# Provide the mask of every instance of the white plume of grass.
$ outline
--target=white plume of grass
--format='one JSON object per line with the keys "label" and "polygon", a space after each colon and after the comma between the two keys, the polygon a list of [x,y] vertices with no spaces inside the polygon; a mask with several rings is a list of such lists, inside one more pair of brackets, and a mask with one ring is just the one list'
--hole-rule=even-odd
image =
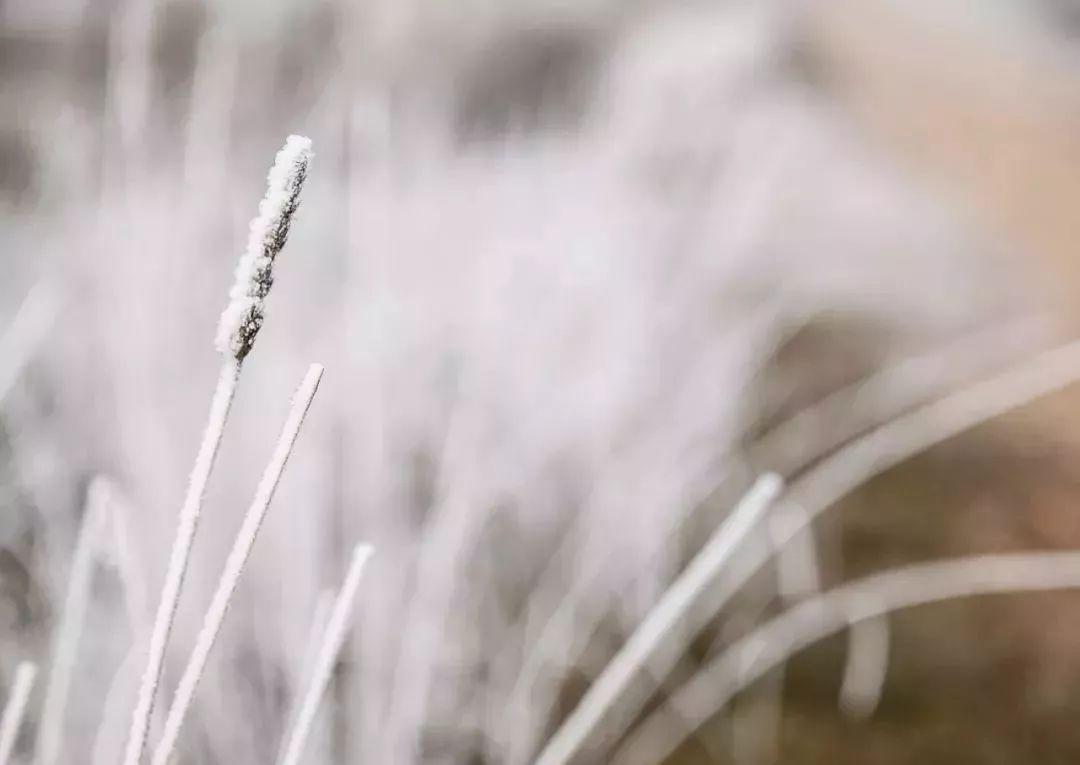
{"label": "white plume of grass", "polygon": [[236,389],[243,361],[251,349],[264,317],[264,302],[272,284],[272,265],[286,242],[292,218],[299,204],[299,197],[311,155],[310,139],[290,135],[268,175],[268,189],[259,206],[259,213],[250,226],[248,245],[236,270],[236,281],[230,292],[230,301],[222,315],[215,345],[225,357],[211,404],[210,413],[188,486],[150,639],[147,664],[141,679],[124,758],[123,765],[138,765],[146,748],[148,732],[170,632],[173,624],[210,474],[213,468]]}
{"label": "white plume of grass", "polygon": [[279,765],[299,765],[321,701],[331,677],[334,663],[342,647],[354,605],[356,593],[366,564],[374,550],[369,544],[360,543],[354,548],[348,572],[335,602],[325,630],[320,648],[297,714],[278,760]]}
{"label": "white plume of grass", "polygon": [[293,404],[282,430],[272,457],[263,474],[250,507],[234,542],[194,647],[178,686],[173,702],[169,710],[161,740],[155,750],[152,759],[153,765],[167,765],[211,650],[218,635],[245,564],[249,557],[257,536],[309,408],[317,391],[324,370],[321,365],[312,364],[294,397]]}
{"label": "white plume of grass", "polygon": [[217,350],[241,361],[250,351],[264,319],[264,302],[273,283],[273,264],[286,243],[292,219],[299,205],[301,191],[312,155],[310,138],[291,134],[278,154],[268,176],[267,192],[259,206],[259,215],[251,222],[247,247],[236,268],[236,280],[230,292],[230,302],[221,316],[216,341]]}
{"label": "white plume of grass", "polygon": [[12,687],[0,721],[0,765],[8,765],[17,740],[18,734],[37,672],[37,665],[32,662],[24,661],[19,664],[16,670]]}
{"label": "white plume of grass", "polygon": [[734,554],[742,541],[756,526],[782,489],[783,480],[775,474],[766,474],[760,478],[654,607],[592,685],[573,712],[549,741],[536,760],[536,765],[560,765],[571,760],[603,717],[654,653],[665,636],[675,628],[681,618]]}
{"label": "white plume of grass", "polygon": [[89,600],[94,566],[109,505],[109,491],[107,483],[102,479],[95,479],[88,489],[86,507],[73,554],[65,599],[51,654],[42,710],[38,724],[34,761],[40,765],[52,765],[58,761],[62,740],[61,733],[73,671],[76,664],[77,651]]}

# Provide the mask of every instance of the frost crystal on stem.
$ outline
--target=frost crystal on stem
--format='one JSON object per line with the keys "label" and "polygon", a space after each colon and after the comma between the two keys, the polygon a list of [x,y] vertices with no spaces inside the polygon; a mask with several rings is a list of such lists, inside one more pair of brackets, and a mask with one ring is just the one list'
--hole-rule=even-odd
{"label": "frost crystal on stem", "polygon": [[268,176],[267,192],[259,206],[259,214],[250,224],[247,247],[236,268],[234,284],[230,291],[230,301],[220,319],[216,341],[217,349],[241,362],[251,349],[263,321],[265,299],[273,283],[273,262],[286,243],[292,218],[299,205],[301,191],[312,154],[310,138],[291,134],[278,154]]}

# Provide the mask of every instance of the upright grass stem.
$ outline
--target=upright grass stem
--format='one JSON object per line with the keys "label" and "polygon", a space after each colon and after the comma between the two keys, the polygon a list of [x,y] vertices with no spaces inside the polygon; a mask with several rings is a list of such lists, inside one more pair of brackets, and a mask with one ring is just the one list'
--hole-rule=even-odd
{"label": "upright grass stem", "polygon": [[347,575],[335,601],[312,672],[294,723],[278,761],[278,765],[299,765],[321,701],[333,671],[333,667],[344,642],[359,585],[365,566],[373,551],[369,544],[358,544],[354,549]]}
{"label": "upright grass stem", "polygon": [[550,740],[536,760],[536,765],[560,765],[567,762],[580,750],[587,738],[619,696],[626,690],[639,670],[649,661],[666,635],[670,633],[704,590],[734,554],[742,541],[755,527],[781,490],[782,480],[774,474],[766,474],[759,479],[648,615],[592,685],[575,710]]}
{"label": "upright grass stem", "polygon": [[19,664],[16,670],[13,684],[0,721],[0,765],[8,765],[17,740],[29,697],[37,672],[37,667],[33,662],[24,661]]}
{"label": "upright grass stem", "polygon": [[0,334],[0,404],[17,382],[24,369],[43,342],[58,313],[57,298],[49,286],[43,282],[32,288],[23,301],[11,322]]}
{"label": "upright grass stem", "polygon": [[97,478],[91,485],[87,495],[86,508],[75,545],[64,604],[53,647],[35,745],[35,762],[39,765],[54,765],[58,760],[62,742],[61,731],[80,638],[87,609],[94,567],[109,504],[107,483]]}
{"label": "upright grass stem", "polygon": [[164,662],[165,654],[197,528],[207,484],[220,446],[226,420],[234,398],[241,366],[240,361],[230,357],[223,364],[213,398],[209,418],[195,462],[183,505],[158,608],[150,636],[147,664],[141,678],[124,757],[124,765],[139,765],[146,747],[149,726]]}
{"label": "upright grass stem", "polygon": [[264,472],[253,499],[227,560],[192,653],[180,681],[166,720],[162,738],[154,752],[152,760],[153,765],[167,765],[211,650],[218,635],[244,566],[250,555],[260,528],[322,377],[323,366],[312,364],[294,398],[292,407],[283,428],[271,459]]}
{"label": "upright grass stem", "polygon": [[278,153],[268,175],[267,191],[250,226],[247,248],[239,260],[229,301],[220,319],[215,345],[225,358],[214,395],[209,416],[182,508],[161,597],[150,637],[147,665],[141,679],[122,765],[139,765],[146,748],[149,728],[169,637],[174,620],[207,485],[219,448],[226,421],[235,393],[243,361],[251,350],[264,319],[264,304],[273,282],[273,264],[286,243],[292,218],[299,206],[300,194],[312,154],[310,139],[292,135]]}

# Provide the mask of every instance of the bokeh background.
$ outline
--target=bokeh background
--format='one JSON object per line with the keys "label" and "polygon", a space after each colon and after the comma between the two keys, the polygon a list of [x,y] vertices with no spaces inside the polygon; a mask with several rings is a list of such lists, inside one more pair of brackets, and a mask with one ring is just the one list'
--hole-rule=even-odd
{"label": "bokeh background", "polygon": [[[790,0],[461,0],[452,4],[420,0],[0,0],[0,687],[7,696],[18,661],[36,660],[47,674],[89,487],[107,486],[109,506],[67,710],[60,763],[118,763],[175,521],[220,361],[211,339],[274,153],[290,132],[311,136],[316,154],[257,347],[247,362],[210,491],[166,667],[166,700],[186,658],[229,546],[306,364],[318,360],[328,369],[183,732],[177,763],[272,762],[307,670],[311,625],[359,540],[376,546],[306,763],[525,763],[531,760],[761,470],[796,479],[864,432],[1075,336],[1080,294],[1080,7],[1069,0]],[[1080,593],[999,594],[914,608],[888,617],[883,682],[858,698],[842,690],[854,644],[843,634],[807,648],[685,732],[669,763],[1065,763],[1080,758]],[[821,589],[898,565],[965,554],[1080,547],[1080,390],[1065,389],[938,445],[869,481],[830,510],[692,635],[672,668],[647,677],[647,703],[599,733],[577,762],[617,762],[619,744],[664,708],[672,693],[753,626]],[[32,699],[15,757],[33,762],[41,683]]]}

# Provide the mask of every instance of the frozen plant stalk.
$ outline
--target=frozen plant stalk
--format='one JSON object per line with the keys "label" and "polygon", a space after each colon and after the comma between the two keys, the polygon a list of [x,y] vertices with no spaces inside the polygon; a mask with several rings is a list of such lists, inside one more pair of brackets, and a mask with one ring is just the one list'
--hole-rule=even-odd
{"label": "frozen plant stalk", "polygon": [[259,214],[251,223],[247,247],[236,269],[236,280],[230,292],[230,301],[220,319],[216,345],[225,357],[213,399],[208,421],[190,478],[149,643],[147,663],[141,679],[123,761],[124,765],[139,765],[146,747],[148,731],[164,661],[164,657],[197,527],[206,486],[213,467],[244,359],[250,351],[264,318],[264,302],[273,283],[272,268],[287,239],[292,217],[298,207],[301,190],[312,153],[309,138],[292,135],[278,154],[268,176],[267,192],[259,206]]}
{"label": "frozen plant stalk", "polygon": [[235,592],[242,571],[252,551],[256,538],[321,379],[324,370],[321,365],[312,364],[294,398],[292,407],[271,459],[258,486],[255,497],[246,515],[228,558],[188,663],[179,682],[173,703],[168,712],[162,737],[152,757],[152,765],[168,765],[181,728],[212,648],[221,628],[231,599]]}
{"label": "frozen plant stalk", "polygon": [[300,765],[306,744],[314,724],[319,705],[331,678],[335,661],[343,646],[362,575],[373,550],[371,545],[360,543],[355,546],[345,580],[333,605],[311,673],[297,713],[278,759],[279,765]]}
{"label": "frozen plant stalk", "polygon": [[0,717],[0,765],[7,765],[14,750],[21,724],[24,717],[29,697],[37,672],[37,666],[33,662],[23,661],[17,666],[12,687],[9,692],[7,702]]}
{"label": "frozen plant stalk", "polygon": [[61,748],[63,721],[71,682],[76,664],[79,641],[90,597],[90,590],[101,534],[110,502],[108,481],[98,476],[90,485],[86,502],[86,510],[81,524],[73,554],[66,595],[51,654],[51,662],[38,725],[35,749],[35,762],[39,765],[53,765],[58,762]]}
{"label": "frozen plant stalk", "polygon": [[236,280],[230,292],[230,301],[220,320],[216,342],[218,350],[241,361],[250,351],[264,318],[264,301],[273,283],[273,263],[286,243],[292,218],[299,205],[301,190],[312,154],[310,139],[292,134],[279,152],[268,177],[268,190],[259,207],[259,215],[251,222],[247,247],[236,268]]}

